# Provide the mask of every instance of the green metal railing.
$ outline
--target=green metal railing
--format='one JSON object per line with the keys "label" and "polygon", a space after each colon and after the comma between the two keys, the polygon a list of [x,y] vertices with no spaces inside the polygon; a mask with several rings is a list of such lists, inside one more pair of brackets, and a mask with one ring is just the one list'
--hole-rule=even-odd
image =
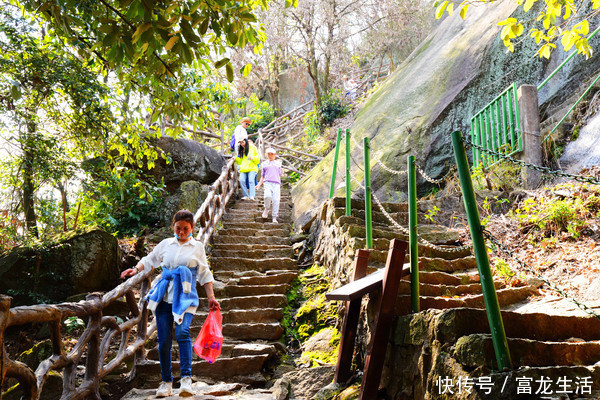
{"label": "green metal railing", "polygon": [[345,181],[346,185],[345,189],[346,195],[346,216],[351,216],[351,175],[350,166],[351,168],[350,159],[350,141],[351,139],[350,134],[350,130],[346,128],[346,132],[345,139],[346,141],[345,146],[345,157],[346,175],[346,179]]}
{"label": "green metal railing", "polygon": [[459,175],[459,179],[473,245],[474,252],[479,273],[486,310],[494,348],[499,369],[511,368],[512,364],[496,291],[494,284],[480,219],[471,179],[471,174],[463,142],[462,133],[456,130],[452,135],[452,141]]}
{"label": "green metal railing", "polygon": [[364,175],[365,197],[365,214],[366,236],[366,247],[369,249],[373,249],[372,217],[371,189],[370,172],[370,148],[369,137],[363,138],[364,154]]}
{"label": "green metal railing", "polygon": [[335,190],[335,184],[337,171],[337,167],[339,155],[340,143],[341,143],[342,129],[338,128],[336,141],[336,145],[334,153],[334,157],[332,173],[330,189],[329,196],[329,198],[332,198],[334,194]]}
{"label": "green metal railing", "polygon": [[419,286],[418,243],[417,220],[417,202],[416,179],[416,171],[415,156],[409,156],[407,161],[408,179],[408,195],[409,217],[409,250],[410,258],[411,306],[411,310],[414,314],[420,311]]}
{"label": "green metal railing", "polygon": [[[494,99],[471,119],[471,138],[474,143],[483,147],[484,149],[511,155],[522,151],[523,147],[518,104],[516,83],[514,83]],[[490,167],[499,161],[499,157],[495,156],[484,155],[482,151],[474,147],[473,150],[473,162],[477,167],[480,163],[485,168]]]}

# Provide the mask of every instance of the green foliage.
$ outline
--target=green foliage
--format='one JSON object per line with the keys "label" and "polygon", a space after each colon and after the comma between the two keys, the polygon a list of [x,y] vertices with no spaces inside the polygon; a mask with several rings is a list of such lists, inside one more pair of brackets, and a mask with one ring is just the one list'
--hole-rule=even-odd
{"label": "green foliage", "polygon": [[342,92],[338,89],[332,89],[322,98],[320,107],[319,108],[319,114],[321,115],[321,119],[322,123],[326,126],[330,126],[336,118],[340,118],[346,115],[349,110],[349,106],[345,104],[342,100]]}
{"label": "green foliage", "polygon": [[[198,1],[186,0],[175,2],[168,0],[149,1],[143,0],[122,1],[110,0],[99,2],[91,0],[68,2],[37,0],[19,2],[11,0],[14,4],[23,4],[25,10],[51,23],[47,33],[62,38],[75,48],[79,56],[87,60],[99,70],[113,70],[122,84],[152,95],[161,115],[168,115],[173,120],[177,120],[191,108],[193,95],[189,96],[196,88],[184,85],[186,77],[192,70],[195,75],[208,77],[224,67],[226,80],[231,81],[234,77],[233,67],[227,55],[229,48],[251,48],[260,54],[266,33],[255,17],[258,10],[267,8],[267,0],[249,0],[242,3],[231,0],[214,1],[202,0]],[[198,115],[186,114],[191,118],[206,118],[210,112],[204,109]]]}
{"label": "green foliage", "polygon": [[433,209],[428,209],[424,217],[432,222],[434,222],[434,219],[437,214],[440,210],[437,206],[434,206]]}
{"label": "green foliage", "polygon": [[85,327],[85,323],[81,318],[74,316],[70,316],[72,317],[69,317],[64,321],[63,322],[65,326],[65,333],[69,334],[79,330],[84,327]]}
{"label": "green foliage", "polygon": [[247,130],[249,135],[255,134],[259,129],[264,127],[271,123],[275,118],[275,110],[269,103],[259,100],[254,93],[250,98],[251,103],[253,104],[253,108],[248,116],[252,121],[252,123]]}
{"label": "green foliage", "polygon": [[521,232],[530,234],[532,242],[544,242],[544,247],[549,247],[552,243],[543,239],[554,237],[560,234],[577,240],[584,231],[589,218],[597,218],[600,210],[600,188],[590,185],[575,186],[571,183],[554,187],[554,193],[558,190],[566,190],[575,191],[576,195],[565,197],[558,195],[545,196],[536,199],[532,198],[525,199],[510,215],[518,221]]}
{"label": "green foliage", "polygon": [[[332,335],[329,344],[331,350],[327,352],[319,351],[306,351],[302,352],[301,359],[302,360],[310,363],[309,368],[316,367],[320,366],[324,364],[332,365],[336,365],[337,361],[340,341],[341,335],[337,329],[333,328],[324,328],[332,331]],[[324,330],[321,330],[315,334],[318,334]]]}
{"label": "green foliage", "polygon": [[471,176],[473,181],[474,188],[479,190],[484,189],[495,190],[509,192],[513,191],[521,185],[521,179],[520,174],[521,170],[519,166],[508,162],[499,162],[486,169],[483,168],[482,164],[473,167]]}
{"label": "green foliage", "polygon": [[496,274],[500,276],[506,280],[504,281],[509,281],[515,276],[515,272],[511,269],[507,261],[501,258],[497,257],[493,260],[493,262],[496,270]]}
{"label": "green foliage", "polygon": [[123,168],[113,173],[105,172],[97,179],[84,183],[85,190],[81,204],[80,218],[82,224],[96,224],[101,226],[106,230],[122,236],[142,233],[146,227],[154,227],[157,222],[157,218],[162,202],[159,197],[164,194],[165,188],[164,183],[155,181],[152,177],[143,176],[141,172],[131,169]]}
{"label": "green foliage", "polygon": [[325,295],[330,289],[329,282],[326,276],[324,267],[315,264],[299,276],[302,287],[302,295],[307,299],[296,312],[295,317],[298,338],[303,342],[322,329],[332,326],[337,321],[337,306],[332,302],[326,300]]}
{"label": "green foliage", "polygon": [[317,111],[313,110],[305,115],[303,119],[303,124],[305,131],[306,136],[311,140],[313,140],[321,134],[321,123]]}

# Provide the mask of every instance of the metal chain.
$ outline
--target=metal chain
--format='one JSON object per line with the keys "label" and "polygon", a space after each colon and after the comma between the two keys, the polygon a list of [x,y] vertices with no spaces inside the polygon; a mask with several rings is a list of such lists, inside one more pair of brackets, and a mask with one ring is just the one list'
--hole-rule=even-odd
{"label": "metal chain", "polygon": [[350,137],[355,146],[356,146],[362,150],[364,150],[364,146],[359,143],[355,140],[354,136],[350,135]]}
{"label": "metal chain", "polygon": [[[454,253],[461,252],[468,249],[472,249],[472,245],[457,246],[450,248],[445,248],[434,244],[419,236],[417,241],[422,245],[440,252],[447,253]],[[381,211],[392,224],[396,228],[409,237],[410,233],[409,230],[401,225],[396,221],[392,217],[387,211],[373,191],[372,194],[373,198]]]}
{"label": "metal chain", "polygon": [[559,170],[553,170],[549,168],[527,163],[521,160],[514,159],[513,157],[498,152],[483,148],[483,147],[472,142],[468,136],[462,140],[464,140],[466,149],[474,147],[483,152],[496,156],[513,163],[544,173],[555,176],[571,178],[580,182],[600,185],[600,180],[594,177],[569,174]]}
{"label": "metal chain", "polygon": [[415,163],[415,165],[418,171],[423,177],[425,180],[431,183],[436,184],[440,184],[446,180],[450,175],[453,171],[453,168],[449,169],[446,174],[442,177],[438,179],[435,179],[428,176],[420,166],[419,164]]}
{"label": "metal chain", "polygon": [[543,276],[517,257],[513,252],[501,243],[487,230],[483,230],[484,236],[494,244],[503,252],[514,260],[524,269],[545,283],[553,290],[557,292],[566,299],[578,306],[581,310],[590,315],[594,316],[600,320],[600,315],[594,312],[592,308],[570,296],[569,296],[565,290],[554,283],[543,277]]}
{"label": "metal chain", "polygon": [[394,170],[386,166],[379,158],[374,155],[372,155],[372,158],[376,161],[376,165],[380,165],[383,169],[392,174],[399,175],[407,174],[408,171],[406,170],[400,171]]}

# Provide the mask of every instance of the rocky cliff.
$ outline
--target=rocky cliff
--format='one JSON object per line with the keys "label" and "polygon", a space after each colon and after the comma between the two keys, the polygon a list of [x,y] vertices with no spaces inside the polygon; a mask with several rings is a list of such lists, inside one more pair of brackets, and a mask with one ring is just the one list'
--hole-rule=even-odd
{"label": "rocky cliff", "polygon": [[[467,18],[464,22],[457,13],[443,20],[419,47],[395,71],[362,106],[351,128],[352,136],[361,142],[363,137],[370,137],[372,152],[371,163],[372,189],[382,201],[400,201],[406,198],[406,176],[391,174],[377,165],[377,159],[395,170],[405,170],[407,155],[415,155],[419,165],[432,177],[440,177],[454,163],[450,135],[453,130],[469,131],[469,119],[512,83],[538,85],[569,55],[559,48],[549,60],[542,60],[535,56],[536,48],[535,42],[527,38],[511,53],[507,51],[499,37],[500,28],[496,23],[510,16],[523,17],[522,12],[514,0],[503,0],[490,5],[471,7]],[[595,75],[600,68],[600,57],[584,58],[577,55],[539,93],[541,120],[545,119],[549,110],[558,108],[572,93],[582,91],[588,78]],[[297,225],[301,226],[314,214],[315,210],[328,195],[333,158],[330,153],[311,173],[299,182],[293,190]],[[432,187],[419,176],[417,189],[422,195]],[[352,143],[352,155],[357,162],[362,163],[362,150]],[[362,169],[352,166],[352,173],[360,181],[363,177]],[[353,183],[353,197],[361,197],[361,190]],[[596,39],[589,42],[597,49],[600,41]],[[591,21],[592,29],[598,24]],[[338,182],[343,178],[338,172]]]}

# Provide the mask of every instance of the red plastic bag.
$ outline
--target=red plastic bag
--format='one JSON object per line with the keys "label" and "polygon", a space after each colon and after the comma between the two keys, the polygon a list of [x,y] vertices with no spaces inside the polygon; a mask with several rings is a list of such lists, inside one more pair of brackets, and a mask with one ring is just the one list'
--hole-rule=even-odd
{"label": "red plastic bag", "polygon": [[194,351],[199,357],[204,359],[211,363],[220,355],[223,341],[222,328],[222,316],[219,309],[210,311],[193,346]]}

